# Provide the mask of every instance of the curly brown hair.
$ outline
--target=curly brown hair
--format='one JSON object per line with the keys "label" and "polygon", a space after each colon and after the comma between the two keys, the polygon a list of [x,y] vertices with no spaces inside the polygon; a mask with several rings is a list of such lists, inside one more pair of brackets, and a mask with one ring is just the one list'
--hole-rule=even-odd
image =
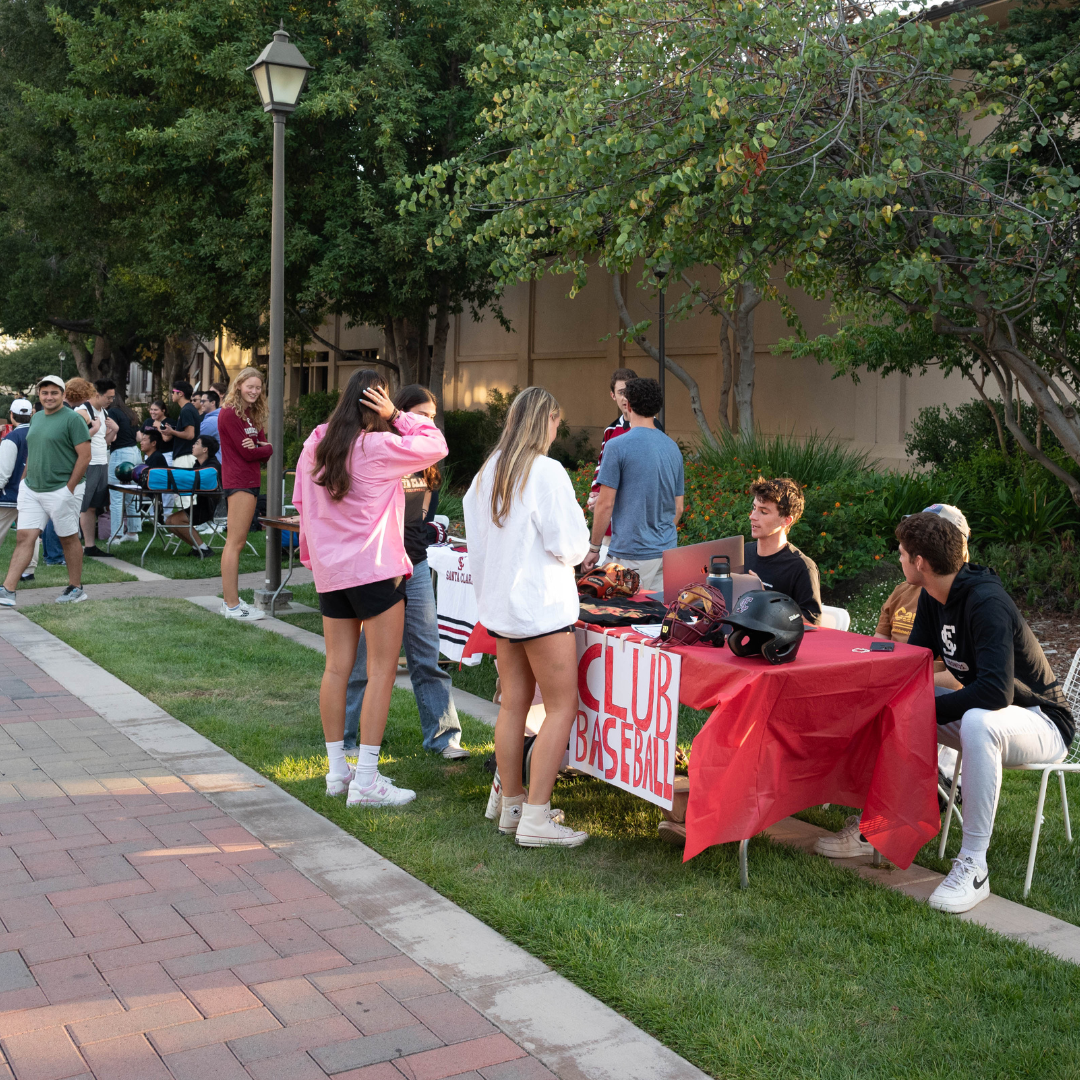
{"label": "curly brown hair", "polygon": [[87,380],[77,376],[67,380],[65,387],[65,399],[69,405],[74,407],[87,401],[96,393],[95,387]]}
{"label": "curly brown hair", "polygon": [[942,576],[957,573],[964,564],[965,539],[958,528],[935,513],[922,512],[907,517],[896,527],[895,535],[911,560],[919,556],[924,558],[935,574]]}
{"label": "curly brown hair", "polygon": [[782,517],[791,516],[793,526],[802,516],[805,506],[805,502],[800,485],[792,479],[784,477],[768,479],[760,475],[750,489],[751,494],[762,501],[775,503]]}

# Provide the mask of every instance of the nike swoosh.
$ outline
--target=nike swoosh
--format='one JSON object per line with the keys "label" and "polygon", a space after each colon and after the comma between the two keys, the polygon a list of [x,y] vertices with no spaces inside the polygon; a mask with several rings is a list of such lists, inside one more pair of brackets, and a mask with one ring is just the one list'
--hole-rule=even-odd
{"label": "nike swoosh", "polygon": [[988,878],[988,872],[981,880],[976,877],[974,880],[973,885],[975,890],[979,890],[984,885]]}

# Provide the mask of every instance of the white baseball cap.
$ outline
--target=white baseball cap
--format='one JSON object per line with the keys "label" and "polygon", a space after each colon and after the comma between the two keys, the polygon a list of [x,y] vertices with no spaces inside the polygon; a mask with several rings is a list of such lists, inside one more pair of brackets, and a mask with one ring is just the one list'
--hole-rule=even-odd
{"label": "white baseball cap", "polygon": [[31,402],[24,398],[17,398],[12,401],[10,408],[10,412],[15,415],[32,415],[34,410]]}
{"label": "white baseball cap", "polygon": [[63,379],[56,375],[46,375],[39,380],[38,385],[39,387],[46,384],[49,384],[57,386],[63,390],[66,389],[66,385]]}
{"label": "white baseball cap", "polygon": [[958,507],[947,504],[936,503],[926,507],[923,512],[934,513],[956,527],[961,533],[965,539],[970,539],[971,531],[965,516]]}

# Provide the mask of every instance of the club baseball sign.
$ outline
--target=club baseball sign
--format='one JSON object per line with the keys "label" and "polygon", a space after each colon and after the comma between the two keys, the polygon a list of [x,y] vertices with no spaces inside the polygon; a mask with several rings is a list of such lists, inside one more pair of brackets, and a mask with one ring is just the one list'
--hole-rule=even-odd
{"label": "club baseball sign", "polygon": [[672,806],[681,658],[676,654],[579,628],[576,632],[578,664],[578,709],[570,741],[570,766],[670,810]]}

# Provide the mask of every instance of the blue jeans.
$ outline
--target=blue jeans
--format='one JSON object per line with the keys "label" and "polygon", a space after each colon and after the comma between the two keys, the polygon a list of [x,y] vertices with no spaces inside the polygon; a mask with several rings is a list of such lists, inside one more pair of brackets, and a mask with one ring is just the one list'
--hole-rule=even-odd
{"label": "blue jeans", "polygon": [[[141,518],[135,510],[138,501],[136,496],[126,494],[116,491],[109,491],[110,504],[111,534],[113,538],[122,533],[139,534],[141,529]],[[110,451],[108,465],[108,483],[112,485],[118,482],[116,472],[117,465],[122,462],[137,464],[142,461],[142,455],[137,447],[126,447]],[[126,510],[126,522],[122,520]]]}
{"label": "blue jeans", "polygon": [[[439,642],[435,599],[428,564],[426,560],[415,565],[413,574],[406,586],[407,599],[404,630],[404,646],[411,680],[418,708],[425,749],[441,753],[448,746],[459,747],[461,728],[452,695],[452,684],[449,674],[438,666]],[[357,745],[360,711],[367,682],[365,638],[360,634],[355,664],[348,683],[346,702],[345,749],[353,749]]]}
{"label": "blue jeans", "polygon": [[51,518],[47,523],[42,535],[42,541],[44,548],[46,565],[66,565],[63,548],[55,529]]}

